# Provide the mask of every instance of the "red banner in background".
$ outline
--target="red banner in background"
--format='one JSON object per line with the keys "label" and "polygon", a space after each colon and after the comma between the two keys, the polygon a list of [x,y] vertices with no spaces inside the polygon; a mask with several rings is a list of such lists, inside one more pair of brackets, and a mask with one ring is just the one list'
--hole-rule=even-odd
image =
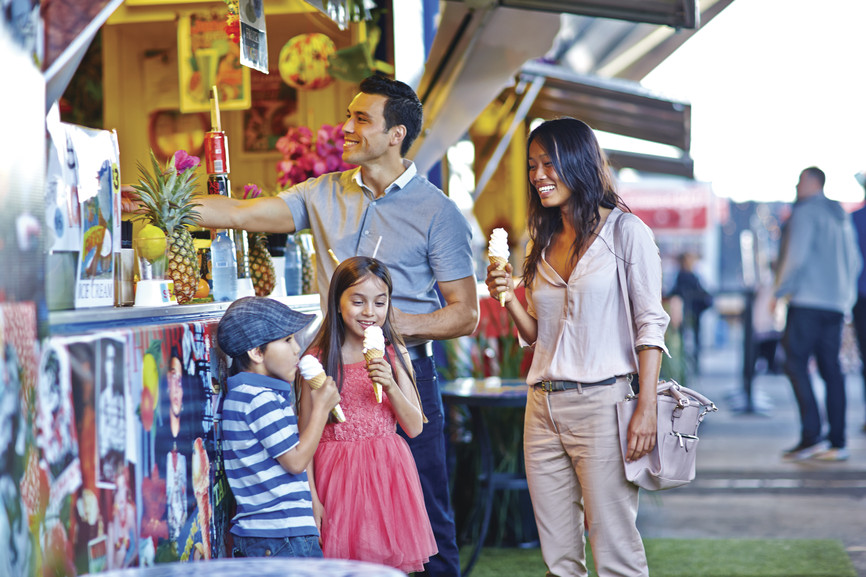
{"label": "red banner in background", "polygon": [[708,183],[686,181],[662,180],[657,182],[653,181],[644,181],[637,183],[619,183],[619,194],[632,211],[654,230],[689,232],[702,232],[711,225],[711,208],[714,198],[711,187]]}

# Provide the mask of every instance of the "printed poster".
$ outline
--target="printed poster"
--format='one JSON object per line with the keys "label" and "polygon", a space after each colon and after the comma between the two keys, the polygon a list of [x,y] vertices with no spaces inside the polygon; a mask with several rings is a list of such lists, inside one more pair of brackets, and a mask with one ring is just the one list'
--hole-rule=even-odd
{"label": "printed poster", "polygon": [[263,0],[239,0],[241,64],[257,70],[265,74],[269,74],[268,67],[267,38]]}
{"label": "printed poster", "polygon": [[[125,423],[130,418],[126,380],[124,374],[123,360],[129,338],[127,334],[105,333],[97,335],[56,339],[52,346],[65,346],[69,359],[76,433],[78,440],[82,482],[68,510],[69,519],[61,518],[54,531],[64,530],[69,536],[75,570],[79,574],[137,566],[139,555],[134,461],[127,460],[126,442],[127,430]],[[106,441],[105,436],[119,438]]]}
{"label": "printed poster", "polygon": [[81,235],[78,190],[78,176],[77,163],[71,133],[66,130],[67,125],[59,121],[59,108],[55,104],[47,116],[46,125],[49,136],[49,151],[47,160],[45,200],[45,222],[46,226],[45,245],[46,252],[59,251],[79,251]]}
{"label": "printed poster", "polygon": [[211,336],[203,323],[192,323],[136,332],[134,351],[130,362],[133,369],[133,381],[141,384],[135,402],[141,430],[141,507],[142,567],[163,562],[205,560],[218,556],[221,550],[214,540],[212,483],[214,475],[213,456],[215,452],[214,416],[218,385],[211,373]]}
{"label": "printed poster", "polygon": [[211,87],[217,86],[220,110],[242,110],[250,107],[250,69],[241,65],[241,53],[240,46],[231,41],[225,31],[225,16],[216,12],[211,14],[187,14],[180,17],[178,23],[178,63],[181,113],[211,111]]}
{"label": "printed poster", "polygon": [[70,359],[67,351],[61,340],[45,340],[40,363],[37,391],[36,424],[36,441],[42,453],[43,469],[47,470],[50,487],[49,508],[56,517],[66,500],[77,492],[82,483],[79,449],[73,405]]}
{"label": "printed poster", "polygon": [[119,150],[116,132],[91,129],[65,123],[72,151],[67,151],[67,163],[74,163],[71,170],[78,174],[77,191],[79,205],[81,234],[75,298],[75,307],[114,306],[113,253],[120,251],[120,191]]}
{"label": "printed poster", "polygon": [[41,488],[47,487],[39,473],[38,460],[30,415],[35,406],[35,382],[37,361],[33,352],[36,339],[36,309],[33,303],[0,303],[0,553],[0,575],[30,575],[32,552],[39,549],[37,539],[29,528],[38,527],[46,509],[40,503]]}
{"label": "printed poster", "polygon": [[298,113],[298,99],[297,90],[284,83],[278,72],[274,72],[268,75],[252,74],[252,106],[243,112],[243,149],[247,152],[276,152],[276,144],[278,139],[285,136],[289,128],[299,124]]}
{"label": "printed poster", "polygon": [[96,396],[97,480],[97,487],[115,489],[115,481],[126,461],[127,414],[125,368],[124,369],[125,342],[120,339],[103,338],[98,341],[96,347]]}

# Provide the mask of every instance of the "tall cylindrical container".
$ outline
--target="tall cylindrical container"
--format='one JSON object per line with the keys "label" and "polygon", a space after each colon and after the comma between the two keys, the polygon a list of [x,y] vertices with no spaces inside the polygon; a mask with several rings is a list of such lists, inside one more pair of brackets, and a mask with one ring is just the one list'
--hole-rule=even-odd
{"label": "tall cylindrical container", "polygon": [[285,255],[285,267],[284,271],[285,281],[285,287],[287,296],[291,296],[303,294],[303,264],[302,249],[295,236],[291,234],[287,236]]}
{"label": "tall cylindrical container", "polygon": [[237,266],[234,243],[225,230],[219,230],[211,244],[211,260],[214,302],[234,301],[237,297]]}
{"label": "tall cylindrical container", "polygon": [[205,133],[205,156],[206,172],[209,174],[226,174],[230,173],[228,152],[227,139],[225,132],[220,130],[213,130]]}

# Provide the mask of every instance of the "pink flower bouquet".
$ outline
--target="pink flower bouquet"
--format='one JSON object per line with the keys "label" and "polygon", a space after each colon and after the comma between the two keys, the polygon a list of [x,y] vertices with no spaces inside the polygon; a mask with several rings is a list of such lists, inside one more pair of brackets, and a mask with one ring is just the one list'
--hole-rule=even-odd
{"label": "pink flower bouquet", "polygon": [[324,124],[318,131],[314,142],[312,131],[306,127],[290,127],[285,135],[277,140],[276,147],[284,157],[277,163],[278,183],[280,187],[289,187],[310,178],[317,177],[330,172],[343,171],[354,167],[342,161],[343,136],[341,124],[334,126]]}

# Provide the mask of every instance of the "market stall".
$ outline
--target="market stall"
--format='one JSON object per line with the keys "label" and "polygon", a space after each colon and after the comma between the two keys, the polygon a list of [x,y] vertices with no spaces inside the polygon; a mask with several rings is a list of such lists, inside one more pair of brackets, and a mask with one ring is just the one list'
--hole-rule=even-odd
{"label": "market stall", "polygon": [[[253,182],[267,195],[313,174],[286,151],[304,145],[302,157],[340,155],[337,144],[322,152],[315,139],[333,140],[359,80],[374,70],[420,79],[418,91],[429,112],[415,160],[425,173],[491,102],[532,84],[532,74],[549,82],[537,105],[545,102],[557,79],[585,92],[598,84],[524,62],[544,54],[546,38],[517,48],[493,70],[469,56],[494,54],[511,39],[495,26],[525,26],[530,16],[553,36],[559,25],[558,10],[584,10],[586,15],[696,27],[696,2],[668,1],[662,14],[641,17],[637,2],[598,10],[597,3],[551,2],[535,9],[520,2],[449,2],[423,80],[417,70],[397,71],[397,26],[386,18],[377,31],[366,13],[346,14],[345,7],[360,3],[268,0],[267,28],[255,2],[143,0],[45,3],[46,46],[41,45],[39,3],[17,1],[0,25],[4,53],[0,73],[16,80],[16,90],[0,96],[0,114],[11,129],[0,145],[0,431],[0,550],[0,575],[74,575],[170,562],[227,557],[232,502],[221,467],[218,405],[227,370],[214,345],[215,327],[229,302],[212,302],[213,286],[207,283],[210,231],[190,229],[189,247],[181,257],[171,230],[147,231],[147,220],[131,223],[121,209],[124,185],[140,183],[141,165],[151,174],[197,175],[196,187],[213,193],[240,195]],[[83,79],[81,100],[95,99],[100,129],[69,121],[59,102],[73,78]],[[254,241],[241,233],[235,239],[239,294],[259,288],[250,271]],[[305,294],[289,297],[278,281],[264,292],[302,311],[321,314],[308,263]],[[508,113],[494,125],[495,140],[510,140],[523,120]],[[190,277],[187,281],[155,270],[161,258],[182,262]],[[395,18],[436,2],[386,2]],[[148,280],[155,281],[155,298],[165,302],[137,302]],[[466,76],[481,67],[494,76],[466,85]],[[498,160],[482,175],[482,183],[509,179],[493,176]],[[88,48],[102,60],[96,73],[89,69]],[[306,264],[314,246],[300,242]],[[214,134],[222,134],[220,153],[215,155]],[[671,123],[687,127],[687,111]],[[424,23],[432,25],[434,14],[424,10]]]}

